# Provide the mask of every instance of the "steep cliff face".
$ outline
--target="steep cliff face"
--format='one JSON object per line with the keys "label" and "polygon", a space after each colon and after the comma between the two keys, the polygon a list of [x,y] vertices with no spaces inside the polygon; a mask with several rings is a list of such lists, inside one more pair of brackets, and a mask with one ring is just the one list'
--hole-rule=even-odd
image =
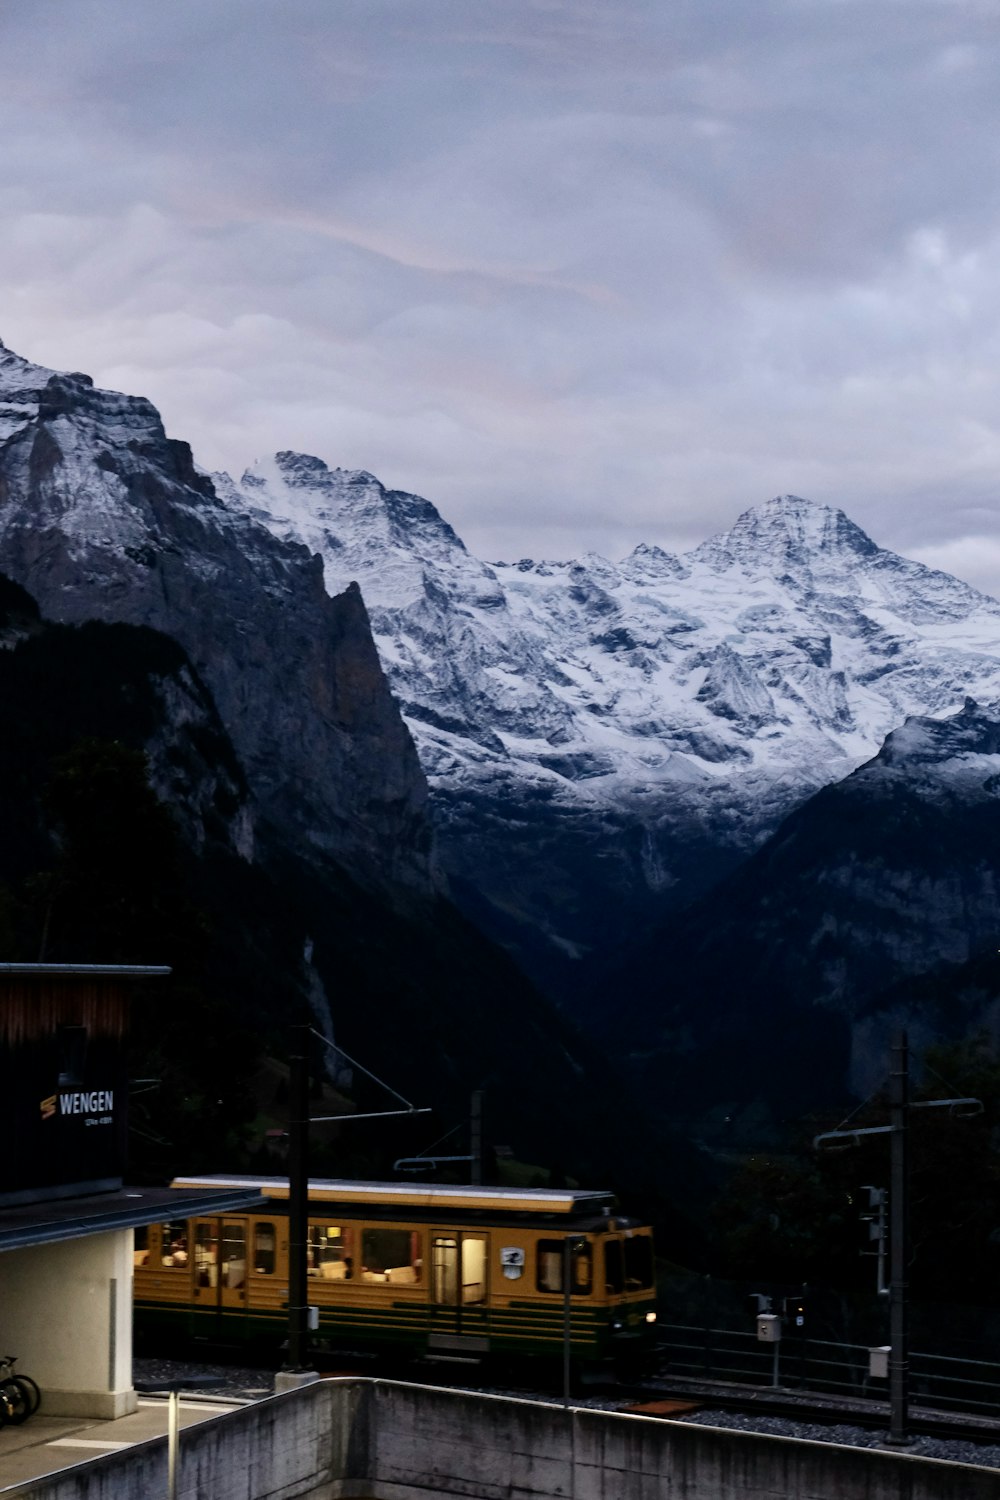
{"label": "steep cliff face", "polygon": [[425,811],[426,787],[413,746],[386,684],[356,587],[330,599],[324,588],[321,565],[301,545],[280,541],[254,520],[219,503],[210,480],[196,472],[187,445],[166,438],[156,410],[145,400],[95,389],[87,376],[54,374],[0,349],[0,563],[36,597],[46,617],[66,623],[95,619],[148,625],[177,639],[208,686],[243,764],[261,827],[347,865],[354,878],[382,890],[428,892],[434,888]]}
{"label": "steep cliff face", "polygon": [[52,760],[82,742],[119,744],[145,755],[147,783],[161,803],[168,807],[185,846],[195,854],[254,860],[255,832],[247,783],[210,695],[178,644],[147,628],[89,622],[74,628],[42,621],[34,601],[19,587],[0,575],[0,781],[6,806],[5,846],[0,864],[0,879],[28,860],[45,861],[46,851],[39,808],[32,806],[52,772]]}
{"label": "steep cliff face", "polygon": [[[136,1006],[136,1031],[157,1034],[140,1074],[168,1071],[179,1095],[205,1062],[202,1084],[215,1092],[212,1107],[230,1091],[221,1082],[238,1074],[246,1049],[235,1044],[232,1061],[214,1070],[207,1053],[191,1047],[193,1017],[200,1010],[225,1035],[241,1034],[267,1010],[243,971],[234,983],[223,977],[238,971],[232,956],[257,947],[257,968],[267,945],[248,916],[241,931],[222,934],[227,923],[225,887],[253,884],[254,833],[245,778],[208,692],[177,643],[147,627],[91,622],[72,627],[44,621],[27,593],[0,577],[0,901],[0,955],[5,960],[71,962],[164,962],[175,967],[176,983],[162,1013],[143,996]],[[272,960],[260,987],[271,1006],[293,1003],[305,994],[302,971],[292,963],[279,975]]]}

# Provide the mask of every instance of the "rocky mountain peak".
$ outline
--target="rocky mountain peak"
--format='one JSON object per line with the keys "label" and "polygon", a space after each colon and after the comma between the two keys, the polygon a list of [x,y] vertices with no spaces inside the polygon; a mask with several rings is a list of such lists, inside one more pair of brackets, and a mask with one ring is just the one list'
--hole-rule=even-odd
{"label": "rocky mountain peak", "polygon": [[317,457],[284,449],[268,459],[260,459],[244,472],[237,486],[227,474],[214,476],[231,501],[241,502],[240,490],[254,504],[265,521],[288,524],[308,543],[310,530],[319,544],[334,529],[343,546],[366,538],[388,546],[419,549],[427,540],[421,533],[432,534],[440,544],[465,550],[459,538],[433,505],[423,497],[388,489],[370,471],[333,468]]}
{"label": "rocky mountain peak", "polygon": [[0,399],[17,398],[38,401],[45,392],[53,393],[61,389],[81,387],[93,388],[93,378],[83,372],[58,372],[32,363],[8,348],[0,341]]}
{"label": "rocky mountain peak", "polygon": [[723,571],[735,565],[753,569],[763,569],[776,575],[836,563],[855,564],[872,560],[881,550],[842,510],[786,493],[743,512],[729,530],[709,540],[689,554],[689,558]]}
{"label": "rocky mountain peak", "polygon": [[42,384],[56,372],[41,366],[34,364],[7,347],[4,343],[0,340],[0,390],[5,388],[8,382],[30,373],[31,378],[36,382],[40,379]]}
{"label": "rocky mountain peak", "polygon": [[620,570],[623,575],[637,582],[647,579],[655,582],[669,577],[682,578],[689,576],[690,571],[678,557],[653,544],[640,543],[633,550],[620,564]]}
{"label": "rocky mountain peak", "polygon": [[491,611],[503,606],[503,597],[491,568],[468,555],[465,545],[431,502],[414,494],[388,489],[369,471],[330,468],[320,459],[286,450],[254,463],[237,483],[228,474],[213,475],[216,491],[233,511],[249,512],[282,539],[299,541],[323,557],[327,591],[337,593],[355,578],[363,580],[365,601],[378,631],[383,610],[433,609],[442,588],[449,592],[458,582],[464,600]]}

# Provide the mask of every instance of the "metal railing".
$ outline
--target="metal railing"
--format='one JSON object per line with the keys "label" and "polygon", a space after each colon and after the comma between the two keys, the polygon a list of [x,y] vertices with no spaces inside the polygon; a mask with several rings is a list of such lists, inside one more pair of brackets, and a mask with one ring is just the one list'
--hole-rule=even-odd
{"label": "metal railing", "polygon": [[[869,1376],[869,1347],[810,1338],[804,1333],[793,1332],[780,1343],[775,1361],[774,1346],[758,1342],[753,1332],[674,1324],[659,1324],[659,1345],[668,1373],[772,1386],[776,1370],[780,1388],[884,1400],[888,1397],[888,1381]],[[928,1406],[994,1416],[1000,1415],[1000,1363],[910,1351],[910,1398]]]}

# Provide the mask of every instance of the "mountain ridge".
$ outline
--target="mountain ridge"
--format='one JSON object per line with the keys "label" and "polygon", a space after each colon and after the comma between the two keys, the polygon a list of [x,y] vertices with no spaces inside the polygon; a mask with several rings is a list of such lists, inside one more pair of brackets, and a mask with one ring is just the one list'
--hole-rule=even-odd
{"label": "mountain ridge", "polygon": [[[441,992],[459,951],[480,1004],[517,992],[526,1027],[538,995],[446,906],[437,859],[468,916],[592,1023],[595,1012],[579,1002],[581,963],[641,942],[642,963],[624,964],[595,1003],[634,991],[630,1012],[616,999],[610,1024],[650,1043],[652,1091],[678,1072],[680,1093],[706,1077],[688,1066],[695,1040],[708,1060],[727,1048],[737,1085],[762,1023],[783,1038],[762,1065],[774,1098],[783,1096],[782,1068],[795,1067],[836,1087],[861,1078],[874,998],[903,974],[971,960],[973,943],[995,941],[992,839],[1000,714],[1000,604],[953,578],[881,548],[842,511],[786,494],[743,512],[731,527],[680,557],[643,543],[617,564],[599,556],[489,564],[476,559],[430,501],[287,449],[234,478],[199,471],[186,444],[168,438],[150,402],[96,389],[88,377],[52,372],[0,353],[0,562],[64,629],[96,619],[165,632],[186,652],[193,688],[205,684],[247,785],[234,835],[321,930],[315,946],[332,984],[344,978],[337,923],[353,910],[363,938],[350,949],[349,982],[384,1014],[419,1013],[427,974]],[[364,949],[381,926],[401,947],[370,981]],[[448,1024],[465,1025],[457,992],[430,1051],[452,1058]],[[15,597],[10,630],[31,638],[31,604]],[[421,950],[428,967],[410,975],[406,955]]]}
{"label": "mountain ridge", "polygon": [[[331,469],[318,458],[285,452],[255,465],[239,481],[216,475],[219,496],[236,511],[246,507],[282,538],[297,538],[322,557],[328,590],[355,578],[363,589],[383,665],[415,740],[429,782],[443,868],[479,922],[514,948],[531,971],[570,992],[575,979],[565,956],[602,953],[670,905],[684,906],[759,845],[794,807],[862,764],[909,714],[953,712],[970,693],[984,703],[1000,703],[1000,603],[957,580],[881,548],[841,510],[786,494],[742,513],[731,527],[680,557],[643,543],[617,564],[601,557],[486,564],[476,559],[428,501],[384,488],[369,472]],[[539,856],[549,878],[535,879]]]}

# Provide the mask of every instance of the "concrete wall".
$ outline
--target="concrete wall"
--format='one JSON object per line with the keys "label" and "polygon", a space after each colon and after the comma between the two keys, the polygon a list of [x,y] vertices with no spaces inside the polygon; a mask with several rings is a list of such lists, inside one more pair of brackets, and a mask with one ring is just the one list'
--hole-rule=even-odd
{"label": "concrete wall", "polygon": [[918,1458],[583,1409],[566,1412],[550,1405],[407,1386],[376,1386],[373,1397],[371,1476],[374,1496],[402,1500],[427,1500],[431,1496],[471,1496],[486,1500],[656,1500],[779,1500],[983,1500],[1000,1498],[1000,1472]]}
{"label": "concrete wall", "polygon": [[117,1417],[137,1409],[132,1383],[132,1316],[133,1231],[124,1230],[0,1253],[0,1322],[4,1343],[0,1353],[16,1353],[20,1369],[38,1382],[48,1414]]}
{"label": "concrete wall", "polygon": [[[333,1486],[330,1475],[364,1474],[368,1465],[368,1414],[371,1394],[364,1381],[336,1383],[342,1388],[331,1391],[329,1382],[317,1383],[181,1430],[178,1500],[337,1500],[340,1496],[374,1497],[369,1487]],[[30,1496],[34,1500],[159,1500],[167,1494],[167,1441],[160,1438],[0,1491],[5,1500]]]}
{"label": "concrete wall", "polygon": [[[317,1383],[185,1430],[181,1439],[180,1500],[437,1500],[452,1496],[477,1500],[759,1500],[999,1500],[1000,1472],[918,1458],[586,1410],[567,1412],[544,1404],[357,1379]],[[153,1500],[166,1492],[165,1441],[161,1439],[1,1492],[10,1500]]]}

